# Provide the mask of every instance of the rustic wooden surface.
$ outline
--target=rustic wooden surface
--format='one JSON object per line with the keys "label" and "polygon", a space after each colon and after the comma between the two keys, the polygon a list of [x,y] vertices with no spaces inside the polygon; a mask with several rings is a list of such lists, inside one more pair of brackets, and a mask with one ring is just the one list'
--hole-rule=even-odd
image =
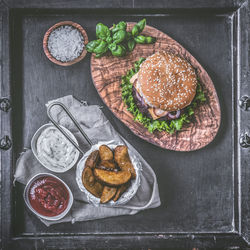
{"label": "rustic wooden surface", "polygon": [[[94,84],[100,96],[113,113],[130,128],[133,133],[145,140],[160,147],[177,151],[191,151],[199,149],[210,143],[216,135],[220,125],[221,117],[220,107],[216,91],[212,81],[205,70],[189,52],[183,48],[180,44],[164,33],[151,26],[146,26],[142,34],[157,37],[156,43],[151,45],[136,45],[135,49],[124,58],[119,58],[109,55],[96,59],[92,54],[91,61],[91,71]],[[201,81],[201,84],[207,99],[206,103],[198,106],[195,110],[194,121],[183,127],[182,130],[171,135],[169,133],[156,131],[151,133],[140,123],[133,120],[133,115],[127,109],[127,107],[122,100],[121,89],[121,76],[126,74],[126,73],[140,57],[146,57],[160,50],[170,51],[186,59],[197,69],[197,73]],[[128,30],[132,29],[134,23],[128,23]]]}

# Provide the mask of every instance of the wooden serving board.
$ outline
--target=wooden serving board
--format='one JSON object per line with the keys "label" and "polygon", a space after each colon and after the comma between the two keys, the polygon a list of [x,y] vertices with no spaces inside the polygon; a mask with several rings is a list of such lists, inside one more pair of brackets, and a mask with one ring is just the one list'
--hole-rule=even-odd
{"label": "wooden serving board", "polygon": [[[133,52],[128,53],[127,57],[119,58],[111,56],[107,56],[97,59],[92,54],[91,61],[91,71],[93,82],[100,96],[109,108],[123,123],[129,127],[134,134],[151,143],[166,149],[178,151],[191,151],[199,149],[207,145],[213,140],[217,133],[220,125],[221,117],[220,107],[216,91],[212,81],[205,70],[193,56],[177,42],[167,35],[155,28],[150,26],[146,26],[142,34],[157,37],[156,43],[151,45],[141,45],[137,44]],[[203,104],[196,108],[193,121],[182,128],[182,130],[171,135],[165,132],[158,132],[151,133],[141,124],[133,120],[133,117],[122,100],[121,91],[121,76],[126,74],[129,69],[133,67],[135,61],[142,57],[146,57],[160,50],[166,50],[177,54],[186,59],[197,69],[197,73],[200,79],[207,101]],[[131,30],[135,23],[128,23],[128,30]]]}

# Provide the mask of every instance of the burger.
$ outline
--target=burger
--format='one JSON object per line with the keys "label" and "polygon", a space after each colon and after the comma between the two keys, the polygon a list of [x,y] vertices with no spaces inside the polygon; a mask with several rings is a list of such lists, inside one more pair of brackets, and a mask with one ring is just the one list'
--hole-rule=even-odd
{"label": "burger", "polygon": [[184,123],[188,123],[190,122],[189,118],[194,114],[194,109],[200,101],[205,101],[205,97],[198,80],[195,69],[193,67],[186,59],[172,53],[164,51],[160,51],[150,56],[145,60],[141,60],[135,64],[135,70],[130,70],[122,80],[122,95],[123,99],[127,105],[129,111],[133,114],[135,119],[142,123],[151,133],[155,130],[163,131],[164,130],[171,133],[181,129]]}

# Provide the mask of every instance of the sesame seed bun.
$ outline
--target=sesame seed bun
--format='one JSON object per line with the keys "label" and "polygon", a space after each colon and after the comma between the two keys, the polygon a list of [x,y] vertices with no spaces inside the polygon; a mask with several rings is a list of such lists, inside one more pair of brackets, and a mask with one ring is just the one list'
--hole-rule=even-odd
{"label": "sesame seed bun", "polygon": [[160,51],[148,57],[142,64],[138,73],[138,79],[136,83],[136,88],[139,93],[150,107],[158,108],[162,110],[169,111],[176,111],[184,108],[190,104],[195,96],[196,92],[197,83],[197,79],[196,74],[194,69],[189,62],[182,58],[176,55],[164,51]]}

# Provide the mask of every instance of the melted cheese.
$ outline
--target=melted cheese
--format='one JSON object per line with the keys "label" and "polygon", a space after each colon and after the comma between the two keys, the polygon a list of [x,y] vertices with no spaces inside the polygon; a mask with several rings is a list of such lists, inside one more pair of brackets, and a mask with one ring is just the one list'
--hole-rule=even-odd
{"label": "melted cheese", "polygon": [[151,115],[153,120],[156,120],[160,118],[160,116],[157,116],[154,112],[154,108],[148,108],[148,110]]}
{"label": "melted cheese", "polygon": [[[130,80],[130,81],[134,86],[137,92],[139,93],[138,87],[136,83],[137,83],[138,73],[136,73]],[[157,119],[161,118],[161,116],[157,116],[154,112],[154,109],[156,108],[148,108],[148,110],[151,115],[153,119],[153,120],[157,120]]]}
{"label": "melted cheese", "polygon": [[138,73],[137,73],[131,77],[130,81],[133,85],[136,79],[137,81],[138,75]]}
{"label": "melted cheese", "polygon": [[[138,73],[136,73],[130,80],[130,81],[134,86],[137,92],[139,93],[138,87],[136,83],[137,83]],[[151,115],[154,121],[155,120],[160,118],[160,116],[155,115],[154,110],[154,109],[155,108],[148,108],[148,110]]]}

